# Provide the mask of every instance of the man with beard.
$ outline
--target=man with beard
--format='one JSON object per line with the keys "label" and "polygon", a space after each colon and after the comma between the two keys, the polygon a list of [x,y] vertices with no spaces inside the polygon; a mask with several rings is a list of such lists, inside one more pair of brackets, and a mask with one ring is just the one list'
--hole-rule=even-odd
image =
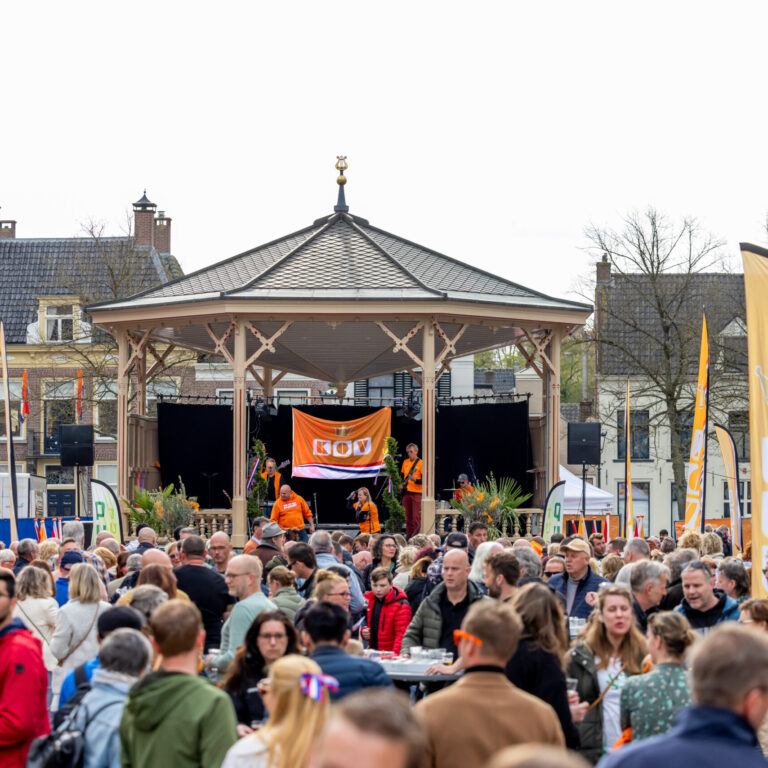
{"label": "man with beard", "polygon": [[508,550],[494,552],[487,558],[484,565],[485,571],[484,583],[488,590],[488,595],[503,602],[508,602],[517,591],[517,584],[521,574],[520,562],[514,553]]}

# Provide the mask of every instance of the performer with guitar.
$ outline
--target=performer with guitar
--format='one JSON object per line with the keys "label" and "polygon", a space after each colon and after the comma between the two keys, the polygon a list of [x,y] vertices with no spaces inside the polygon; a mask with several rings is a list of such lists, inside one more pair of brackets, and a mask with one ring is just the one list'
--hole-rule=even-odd
{"label": "performer with guitar", "polygon": [[407,457],[403,462],[401,470],[404,480],[402,487],[402,501],[406,516],[406,535],[407,539],[420,532],[421,522],[422,490],[422,460],[418,458],[418,445],[411,443],[406,446]]}
{"label": "performer with guitar", "polygon": [[282,477],[280,470],[289,465],[290,461],[286,460],[278,467],[274,458],[268,458],[265,463],[265,468],[260,474],[267,482],[267,496],[264,503],[265,515],[270,516],[272,508],[279,497],[282,483]]}

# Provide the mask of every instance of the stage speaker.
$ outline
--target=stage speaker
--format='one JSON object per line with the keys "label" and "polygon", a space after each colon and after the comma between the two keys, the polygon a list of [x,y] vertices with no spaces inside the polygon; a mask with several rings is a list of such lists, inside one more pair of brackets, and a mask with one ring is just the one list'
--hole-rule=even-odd
{"label": "stage speaker", "polygon": [[600,449],[601,423],[592,423],[568,422],[567,460],[569,464],[579,464],[596,465],[600,463]]}
{"label": "stage speaker", "polygon": [[75,425],[61,425],[60,462],[63,467],[84,466],[92,466],[94,462],[94,437],[92,424],[77,424]]}

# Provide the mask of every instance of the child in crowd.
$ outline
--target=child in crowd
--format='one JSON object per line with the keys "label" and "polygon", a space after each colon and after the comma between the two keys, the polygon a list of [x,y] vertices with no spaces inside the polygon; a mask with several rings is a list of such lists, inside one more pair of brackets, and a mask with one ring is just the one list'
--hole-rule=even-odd
{"label": "child in crowd", "polygon": [[404,634],[412,618],[412,614],[407,595],[400,589],[393,586],[393,574],[387,567],[377,567],[371,574],[371,584],[372,590],[364,595],[367,602],[367,626],[362,631],[362,635],[372,649],[383,651],[392,651],[399,654]]}

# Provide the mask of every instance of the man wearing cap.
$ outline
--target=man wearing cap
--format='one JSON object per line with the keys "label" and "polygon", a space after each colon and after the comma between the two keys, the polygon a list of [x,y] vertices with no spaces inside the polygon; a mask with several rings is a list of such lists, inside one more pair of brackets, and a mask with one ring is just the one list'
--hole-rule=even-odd
{"label": "man wearing cap", "polygon": [[304,542],[308,541],[308,536],[305,530],[305,521],[309,526],[310,535],[315,530],[311,512],[305,500],[291,489],[289,485],[285,484],[280,489],[279,497],[272,508],[270,520],[275,523],[283,529],[294,528],[298,529],[300,538]]}
{"label": "man wearing cap", "polygon": [[547,583],[550,588],[565,597],[566,605],[566,615],[584,619],[588,618],[592,611],[592,607],[587,600],[587,593],[597,592],[604,579],[589,568],[589,561],[591,557],[591,551],[588,543],[581,538],[575,537],[562,547],[560,551],[565,555],[565,573],[552,576]]}
{"label": "man wearing cap", "polygon": [[258,557],[262,563],[263,571],[263,581],[266,581],[267,569],[267,564],[275,558],[277,558],[280,564],[287,566],[287,561],[284,554],[285,532],[276,522],[270,522],[263,526],[261,543],[248,554]]}
{"label": "man wearing cap", "polygon": [[58,571],[60,576],[55,580],[56,592],[55,598],[59,606],[63,606],[69,599],[69,573],[72,567],[76,564],[84,562],[82,555],[76,550],[71,550],[64,553],[61,557]]}

